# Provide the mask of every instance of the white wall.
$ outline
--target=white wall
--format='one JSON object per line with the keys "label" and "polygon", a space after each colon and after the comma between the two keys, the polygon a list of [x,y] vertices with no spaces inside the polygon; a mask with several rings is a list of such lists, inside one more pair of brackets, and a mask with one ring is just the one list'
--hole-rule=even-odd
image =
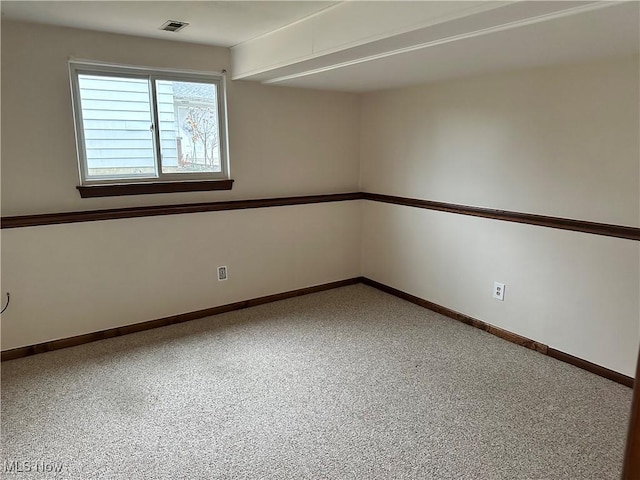
{"label": "white wall", "polygon": [[[364,95],[362,112],[361,185],[363,191],[609,223],[636,226],[640,224],[638,81],[638,60],[634,57],[580,65],[522,71]],[[640,249],[637,242],[399,206],[367,202],[364,209],[362,264],[363,275],[624,374],[633,376],[640,334],[639,290]],[[504,303],[490,298],[494,280],[507,284]]]}
{"label": "white wall", "polygon": [[527,70],[364,95],[362,115],[362,188],[367,191],[532,213],[635,226],[640,226],[638,140],[639,64],[635,57],[564,67]]}
{"label": "white wall", "polygon": [[[220,212],[2,230],[2,292],[11,291],[11,306],[2,317],[2,350],[196,310],[351,277],[359,276],[360,202],[337,203],[226,212]],[[214,47],[2,21],[2,216],[138,206],[346,192],[358,190],[359,170],[359,98],[355,95],[270,87],[244,82],[228,82],[231,172],[235,183],[232,191],[81,199],[76,189],[78,176],[67,62],[70,56],[117,63],[202,70],[229,69],[229,50]],[[229,266],[229,281],[215,281],[215,266]]]}
{"label": "white wall", "polygon": [[[357,276],[359,272],[359,228],[360,206],[358,202],[337,203],[143,218],[4,230],[2,234],[2,288],[12,293],[11,305],[2,318],[2,349],[12,348],[192,311]],[[218,282],[214,274],[218,265],[229,266],[228,281]]]}

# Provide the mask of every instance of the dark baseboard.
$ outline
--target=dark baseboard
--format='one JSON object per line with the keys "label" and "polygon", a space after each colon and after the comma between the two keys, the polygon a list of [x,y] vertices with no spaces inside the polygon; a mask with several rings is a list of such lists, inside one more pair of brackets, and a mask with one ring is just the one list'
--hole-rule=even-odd
{"label": "dark baseboard", "polygon": [[362,283],[451,318],[487,332],[506,340],[552,357],[631,388],[634,386],[634,379],[609,369],[551,348],[546,345],[497,327],[492,326],[482,321],[402,291],[370,279],[362,277]]}
{"label": "dark baseboard", "polygon": [[1,351],[1,361],[10,360],[128,334],[202,318],[304,295],[355,284],[362,283],[453,319],[482,330],[515,344],[534,350],[626,386],[633,388],[634,379],[614,371],[549,347],[547,345],[491,325],[467,315],[407,293],[365,277],[356,277],[348,279],[247,300],[129,325],[23,347]]}
{"label": "dark baseboard", "polygon": [[32,355],[70,347],[105,339],[179,323],[264,304],[308,294],[360,283],[362,279],[358,277],[347,279],[295,290],[209,308],[162,318],[71,337],[8,350],[1,352],[1,361],[16,359]]}
{"label": "dark baseboard", "polygon": [[466,324],[485,331],[511,342],[545,354],[547,353],[547,346],[538,342],[505,330],[490,325],[484,322],[469,316],[450,309],[399,290],[364,277],[363,283],[385,292],[446,316]]}
{"label": "dark baseboard", "polygon": [[614,381],[623,385],[633,388],[635,379],[606,368],[571,355],[549,347],[547,353],[549,356],[588,371],[595,374]]}

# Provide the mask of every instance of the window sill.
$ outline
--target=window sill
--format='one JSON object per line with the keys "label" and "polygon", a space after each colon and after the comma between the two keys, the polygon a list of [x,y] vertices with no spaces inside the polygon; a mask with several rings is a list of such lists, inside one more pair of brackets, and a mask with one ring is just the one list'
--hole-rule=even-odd
{"label": "window sill", "polygon": [[108,184],[102,185],[76,186],[82,198],[134,195],[156,194],[182,192],[225,190],[231,190],[233,183],[232,178],[227,180],[186,181],[172,182],[135,183],[123,184]]}

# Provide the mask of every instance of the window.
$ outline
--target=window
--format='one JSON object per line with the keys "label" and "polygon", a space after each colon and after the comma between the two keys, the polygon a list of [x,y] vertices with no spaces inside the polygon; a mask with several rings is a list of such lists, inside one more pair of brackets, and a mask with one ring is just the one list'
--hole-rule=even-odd
{"label": "window", "polygon": [[81,184],[78,188],[83,196],[97,196],[89,192],[110,192],[115,195],[193,190],[230,189],[226,127],[226,107],[224,75],[195,72],[180,72],[77,62],[70,62],[71,78]]}

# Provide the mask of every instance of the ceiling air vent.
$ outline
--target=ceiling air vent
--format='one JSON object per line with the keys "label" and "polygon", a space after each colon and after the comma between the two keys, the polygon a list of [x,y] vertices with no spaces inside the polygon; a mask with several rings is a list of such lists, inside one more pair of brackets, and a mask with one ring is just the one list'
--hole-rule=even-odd
{"label": "ceiling air vent", "polygon": [[163,24],[160,28],[162,30],[172,32],[176,32],[184,28],[190,24],[186,22],[171,20],[169,20]]}

